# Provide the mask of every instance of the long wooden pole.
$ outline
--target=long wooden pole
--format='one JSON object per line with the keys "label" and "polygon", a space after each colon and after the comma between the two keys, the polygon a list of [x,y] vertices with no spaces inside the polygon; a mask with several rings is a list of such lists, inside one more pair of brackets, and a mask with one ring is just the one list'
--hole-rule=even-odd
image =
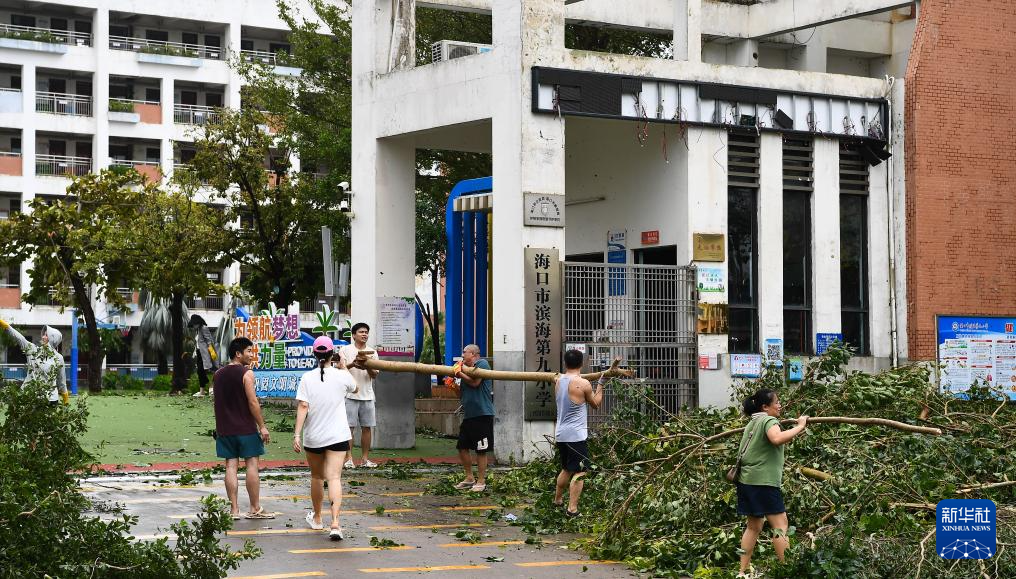
{"label": "long wooden pole", "polygon": [[[424,364],[420,363],[387,361],[368,358],[374,352],[365,350],[360,352],[351,365],[358,368],[390,372],[399,372],[446,376],[456,376],[456,371],[452,366]],[[463,366],[459,371],[469,376],[502,381],[539,382],[555,383],[560,374],[549,372],[534,372],[485,370],[473,367]],[[630,378],[635,376],[632,370],[618,368],[621,358],[615,358],[609,370],[601,372],[583,374],[582,377],[588,380],[596,380],[602,376],[611,377],[617,376]]]}

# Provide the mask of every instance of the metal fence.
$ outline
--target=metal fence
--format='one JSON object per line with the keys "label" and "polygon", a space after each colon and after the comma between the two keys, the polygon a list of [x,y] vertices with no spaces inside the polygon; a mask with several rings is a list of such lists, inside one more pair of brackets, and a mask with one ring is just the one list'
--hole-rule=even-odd
{"label": "metal fence", "polygon": [[[106,373],[118,373],[122,375],[129,375],[134,378],[144,381],[152,381],[158,374],[157,364],[111,364],[106,367]],[[27,371],[24,364],[0,364],[0,374],[4,380],[24,381]],[[79,389],[86,388],[88,373],[87,361],[80,360],[78,370]],[[69,363],[65,363],[65,373],[69,386],[71,374],[71,369]]]}
{"label": "metal fence", "polygon": [[161,55],[220,60],[224,58],[224,51],[221,47],[153,40],[133,37],[109,36],[109,48],[114,50],[133,51]]}
{"label": "metal fence", "polygon": [[91,46],[91,34],[64,30],[24,26],[0,23],[0,37],[40,42],[81,46]]}
{"label": "metal fence", "polygon": [[91,171],[92,163],[91,158],[48,155],[36,155],[36,174],[46,176],[81,176],[86,174]]}
{"label": "metal fence", "polygon": [[273,52],[254,50],[241,50],[240,52],[242,59],[252,62],[259,62],[273,66],[278,65],[277,53]]}
{"label": "metal fence", "polygon": [[174,123],[181,124],[202,125],[207,122],[217,120],[219,114],[218,109],[214,107],[193,105],[181,105],[174,105]]}
{"label": "metal fence", "polygon": [[[696,316],[697,296],[694,267],[580,263],[566,262],[564,270],[564,343],[585,345],[593,370],[608,367],[613,357],[620,357],[623,364],[635,370],[639,379],[652,388],[655,404],[647,404],[643,411],[655,418],[677,413],[682,407],[696,407],[698,402]],[[603,422],[610,416],[616,404],[616,393],[608,389],[601,409],[590,412],[590,424],[594,426]]]}
{"label": "metal fence", "polygon": [[36,98],[35,111],[40,112],[80,116],[92,116],[93,110],[91,97],[64,93],[36,92]]}

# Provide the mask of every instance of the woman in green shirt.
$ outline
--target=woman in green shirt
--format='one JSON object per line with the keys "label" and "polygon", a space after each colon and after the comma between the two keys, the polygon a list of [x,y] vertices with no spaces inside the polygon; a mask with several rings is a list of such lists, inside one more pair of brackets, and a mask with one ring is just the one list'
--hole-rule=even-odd
{"label": "woman in green shirt", "polygon": [[799,416],[797,426],[785,431],[780,428],[779,418],[782,408],[777,395],[773,390],[763,389],[743,401],[743,412],[751,418],[745,429],[739,447],[741,455],[740,473],[736,482],[737,490],[737,509],[739,515],[747,516],[747,525],[741,540],[740,577],[744,577],[750,565],[752,554],[766,520],[774,530],[773,545],[779,560],[783,561],[785,551],[789,545],[787,534],[789,526],[781,490],[782,476],[784,464],[784,445],[799,435],[806,427],[808,416]]}

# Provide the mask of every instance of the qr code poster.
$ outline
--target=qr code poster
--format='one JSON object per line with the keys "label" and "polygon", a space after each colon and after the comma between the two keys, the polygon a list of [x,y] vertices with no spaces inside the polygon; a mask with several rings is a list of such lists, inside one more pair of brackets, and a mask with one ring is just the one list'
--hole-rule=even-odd
{"label": "qr code poster", "polygon": [[778,338],[769,338],[765,340],[764,357],[764,363],[778,368],[783,366],[784,348],[784,343],[782,339]]}

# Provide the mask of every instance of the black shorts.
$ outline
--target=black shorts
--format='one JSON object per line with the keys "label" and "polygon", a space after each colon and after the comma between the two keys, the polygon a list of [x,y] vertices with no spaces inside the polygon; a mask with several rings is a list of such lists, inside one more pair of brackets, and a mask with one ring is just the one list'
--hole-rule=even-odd
{"label": "black shorts", "polygon": [[332,444],[328,446],[318,448],[304,447],[304,451],[316,454],[322,454],[326,451],[346,452],[350,450],[350,440]]}
{"label": "black shorts", "polygon": [[782,513],[786,512],[781,489],[773,486],[744,484],[737,482],[737,514],[743,516],[762,517],[766,515]]}
{"label": "black shorts", "polygon": [[457,449],[474,451],[479,454],[482,454],[493,449],[493,434],[494,416],[488,415],[464,419],[461,424],[457,446]]}
{"label": "black shorts", "polygon": [[591,461],[586,440],[577,442],[558,442],[557,445],[560,455],[562,469],[566,471],[574,473],[579,472],[584,472],[589,468]]}

